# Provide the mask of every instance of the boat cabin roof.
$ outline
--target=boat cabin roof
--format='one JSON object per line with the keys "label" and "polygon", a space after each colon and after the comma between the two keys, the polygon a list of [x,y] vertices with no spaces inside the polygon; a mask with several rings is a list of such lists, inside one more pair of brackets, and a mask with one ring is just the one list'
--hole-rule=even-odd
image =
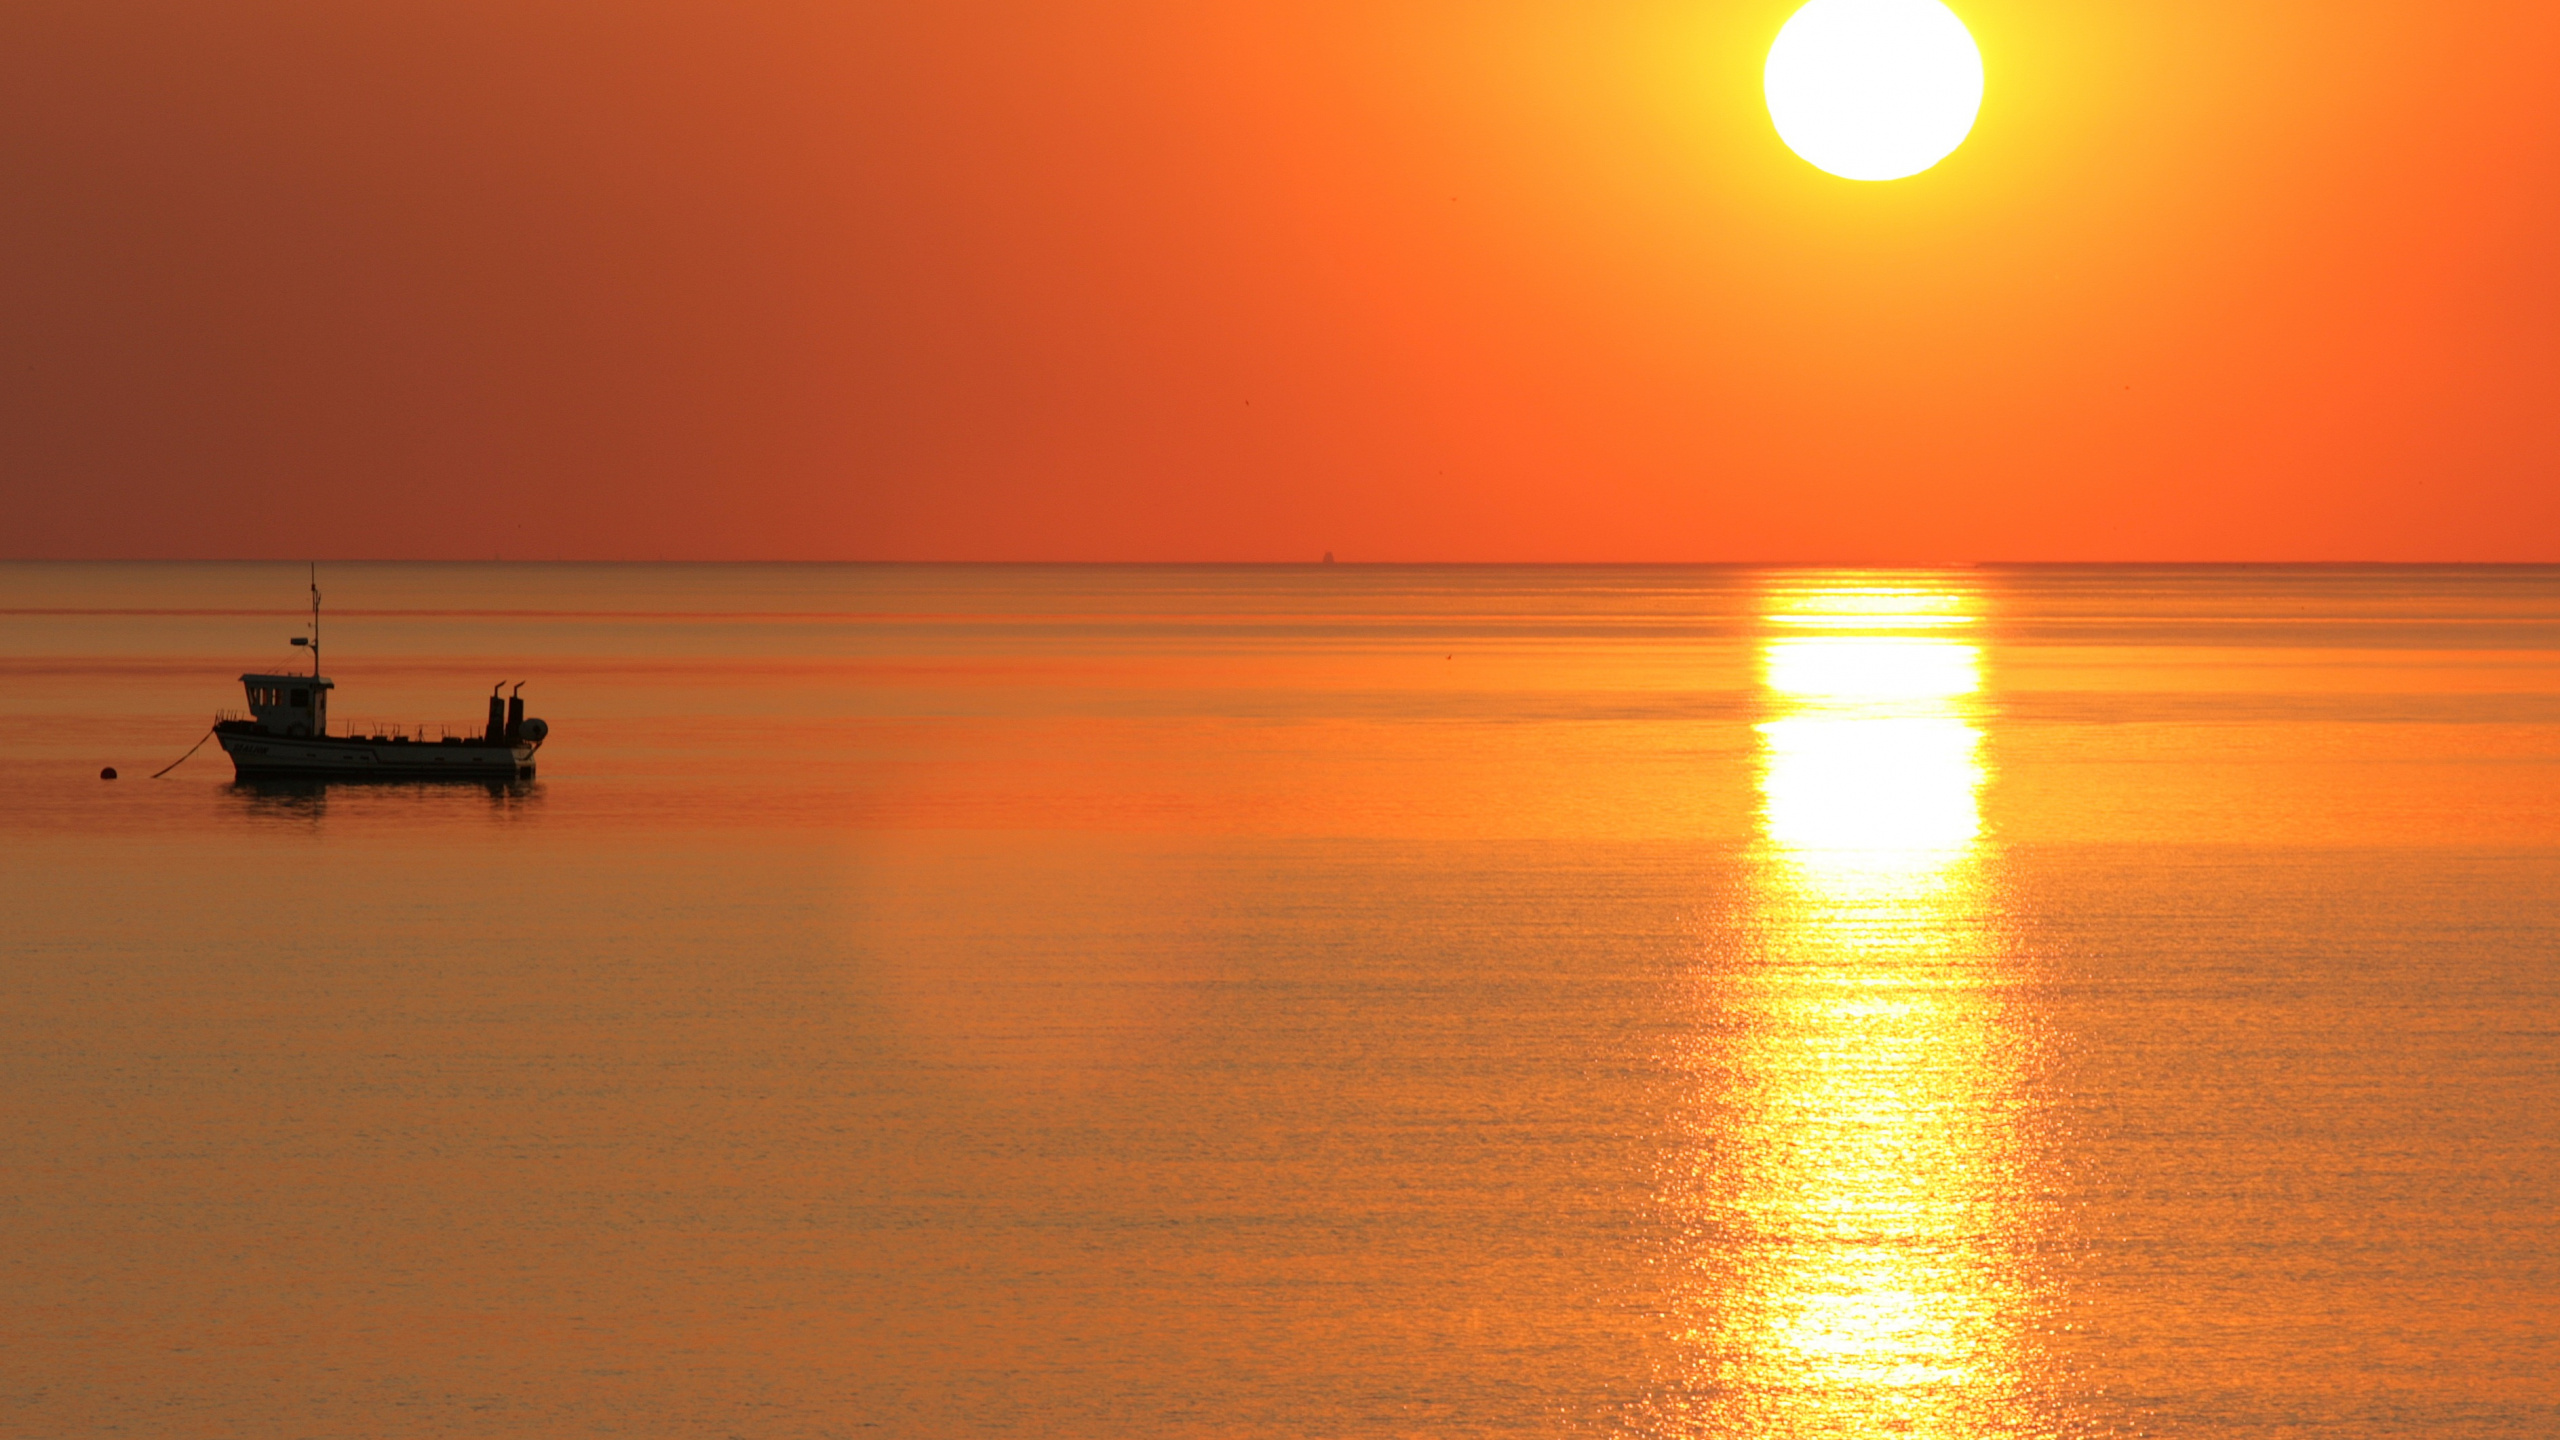
{"label": "boat cabin roof", "polygon": [[269,674],[249,673],[239,677],[243,684],[300,687],[319,689],[334,689],[334,682],[328,678],[302,674]]}

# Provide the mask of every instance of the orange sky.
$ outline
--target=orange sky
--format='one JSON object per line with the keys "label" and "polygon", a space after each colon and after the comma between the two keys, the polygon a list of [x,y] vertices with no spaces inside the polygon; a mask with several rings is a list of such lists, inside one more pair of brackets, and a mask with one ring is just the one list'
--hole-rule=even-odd
{"label": "orange sky", "polygon": [[2275,0],[1958,0],[1989,75],[1978,129],[1937,171],[1881,186],[1833,180],[1786,152],[1761,108],[1758,66],[1791,0],[820,3],[485,0],[87,0],[0,9],[1,555],[1231,559],[1581,560],[2340,559],[2560,560],[2560,12],[2547,5]]}

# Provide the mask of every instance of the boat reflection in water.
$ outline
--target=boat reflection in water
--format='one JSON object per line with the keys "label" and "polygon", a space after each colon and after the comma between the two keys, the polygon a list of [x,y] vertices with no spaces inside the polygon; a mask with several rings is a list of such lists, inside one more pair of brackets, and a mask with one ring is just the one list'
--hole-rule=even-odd
{"label": "boat reflection in water", "polygon": [[1769,716],[1758,726],[1762,820],[1741,951],[1713,986],[1695,1064],[1702,1081],[1693,1150],[1670,1198],[1688,1235],[1684,1371],[1671,1388],[1670,1430],[1761,1437],[1894,1435],[1964,1437],[2039,1433],[2026,1402],[2018,1156],[2027,1026],[2010,998],[2005,947],[1981,835],[1978,602],[1953,588],[1860,581],[1783,583],[1770,593],[1762,655]]}
{"label": "boat reflection in water", "polygon": [[536,807],[542,796],[541,782],[531,779],[366,777],[246,776],[222,788],[249,816],[317,819],[329,812],[334,794],[340,803],[376,810],[399,808],[401,814],[449,813],[463,806],[492,813],[510,813]]}

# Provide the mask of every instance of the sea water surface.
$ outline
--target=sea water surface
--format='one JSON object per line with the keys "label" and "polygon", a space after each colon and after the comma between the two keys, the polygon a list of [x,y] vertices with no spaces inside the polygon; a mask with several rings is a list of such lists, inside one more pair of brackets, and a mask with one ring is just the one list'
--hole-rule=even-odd
{"label": "sea water surface", "polygon": [[324,654],[339,720],[474,722],[493,681],[517,682],[552,729],[534,780],[516,785],[238,786],[213,746],[156,782],[250,671],[291,667],[305,593],[299,565],[5,564],[0,581],[0,1435],[701,1436],[2550,1437],[2560,1419],[2560,571],[2545,569],[1715,569],[324,565]]}

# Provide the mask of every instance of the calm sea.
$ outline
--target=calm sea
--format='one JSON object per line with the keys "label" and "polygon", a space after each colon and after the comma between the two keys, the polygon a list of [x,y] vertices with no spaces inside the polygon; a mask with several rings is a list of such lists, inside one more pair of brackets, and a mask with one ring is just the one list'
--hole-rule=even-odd
{"label": "calm sea", "polygon": [[0,565],[0,1435],[707,1436],[2546,1437],[2560,1433],[2560,575],[2549,569],[1641,569],[324,565],[337,719],[471,724],[501,679],[552,726],[529,784],[242,788],[213,746],[155,782],[252,670],[291,667],[305,593],[299,565]]}

